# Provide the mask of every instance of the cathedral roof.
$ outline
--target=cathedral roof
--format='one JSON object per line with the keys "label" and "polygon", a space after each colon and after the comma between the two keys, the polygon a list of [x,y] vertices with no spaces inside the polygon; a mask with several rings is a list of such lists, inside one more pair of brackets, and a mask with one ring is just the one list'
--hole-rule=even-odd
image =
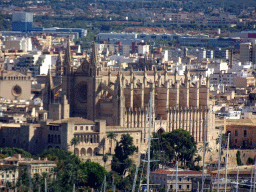
{"label": "cathedral roof", "polygon": [[1,75],[3,75],[4,71],[5,72],[5,76],[15,76],[13,75],[18,76],[27,76],[17,71],[9,70],[0,70]]}
{"label": "cathedral roof", "polygon": [[[136,75],[141,76],[145,75],[144,74],[144,71],[133,71],[133,73],[136,77]],[[121,74],[125,75],[123,76],[127,76],[131,75],[131,71],[122,71]],[[109,73],[109,71],[100,71],[100,75],[105,76],[107,76]],[[116,76],[118,75],[118,71],[111,71],[110,73],[112,76]],[[148,75],[152,75],[150,76],[154,75],[154,71],[146,71],[147,76]],[[159,74],[164,75],[165,71],[159,71],[155,72],[158,74],[161,73]],[[171,72],[167,72],[168,75],[173,75],[173,73]]]}
{"label": "cathedral roof", "polygon": [[54,121],[49,124],[59,124],[69,121],[74,121],[74,124],[77,125],[94,125],[95,123],[95,122],[90,120],[79,117],[72,117],[64,119]]}

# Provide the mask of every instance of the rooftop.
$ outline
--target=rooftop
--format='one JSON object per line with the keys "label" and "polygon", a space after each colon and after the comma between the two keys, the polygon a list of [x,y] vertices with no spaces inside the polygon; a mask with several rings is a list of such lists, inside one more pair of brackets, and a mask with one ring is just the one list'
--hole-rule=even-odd
{"label": "rooftop", "polygon": [[54,121],[49,124],[59,124],[69,121],[74,121],[74,124],[77,125],[94,125],[95,123],[95,122],[90,120],[78,117],[72,117],[64,119]]}
{"label": "rooftop", "polygon": [[226,125],[240,125],[255,126],[256,124],[256,119],[227,119],[226,121]]}
{"label": "rooftop", "polygon": [[[183,170],[179,170],[181,171],[178,170],[178,172],[179,176],[181,174],[185,175],[183,174],[188,175],[201,175],[202,173],[198,171]],[[176,174],[176,170],[171,171],[167,170],[160,169],[156,170],[150,173],[165,174]]]}

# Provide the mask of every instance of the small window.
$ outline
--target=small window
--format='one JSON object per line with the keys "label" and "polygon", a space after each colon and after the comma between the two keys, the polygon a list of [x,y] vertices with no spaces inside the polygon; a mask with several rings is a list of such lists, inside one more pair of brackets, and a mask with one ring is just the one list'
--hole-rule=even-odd
{"label": "small window", "polygon": [[174,188],[173,187],[173,185],[170,185],[170,189]]}
{"label": "small window", "polygon": [[187,185],[187,189],[191,188],[189,187],[191,186]]}
{"label": "small window", "polygon": [[91,126],[91,130],[93,130],[94,126]]}
{"label": "small window", "polygon": [[235,139],[235,143],[237,143],[237,139]]}
{"label": "small window", "polygon": [[52,126],[49,126],[49,130],[52,130]]}
{"label": "small window", "polygon": [[239,131],[235,130],[235,136],[238,136],[238,132]]}
{"label": "small window", "polygon": [[86,130],[88,131],[88,126],[86,126]]}
{"label": "small window", "polygon": [[136,144],[140,143],[139,142],[139,139],[136,139]]}
{"label": "small window", "polygon": [[244,130],[244,137],[247,137],[247,130]]}
{"label": "small window", "polygon": [[83,126],[80,126],[80,130],[83,130]]}
{"label": "small window", "polygon": [[179,185],[179,189],[181,189],[181,185]]}
{"label": "small window", "polygon": [[183,180],[181,179],[183,178],[179,178],[179,181]]}
{"label": "small window", "polygon": [[75,126],[74,130],[77,130],[77,126]]}

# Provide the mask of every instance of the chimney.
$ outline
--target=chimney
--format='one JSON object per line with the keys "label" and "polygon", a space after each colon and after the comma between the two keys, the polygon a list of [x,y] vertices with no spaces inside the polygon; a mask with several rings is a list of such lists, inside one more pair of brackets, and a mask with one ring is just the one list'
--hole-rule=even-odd
{"label": "chimney", "polygon": [[45,161],[47,161],[48,160],[46,156],[44,160]]}

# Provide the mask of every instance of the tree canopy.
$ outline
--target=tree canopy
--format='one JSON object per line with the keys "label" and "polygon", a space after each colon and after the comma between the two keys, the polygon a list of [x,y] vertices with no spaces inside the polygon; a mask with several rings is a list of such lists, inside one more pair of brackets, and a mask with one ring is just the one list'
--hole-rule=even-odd
{"label": "tree canopy", "polygon": [[100,187],[103,181],[104,177],[104,174],[105,176],[107,172],[105,168],[100,165],[101,164],[94,162],[90,162],[92,161],[88,160],[84,163],[82,163],[81,162],[80,167],[84,173],[87,177],[87,185],[95,189],[96,188]]}
{"label": "tree canopy", "polygon": [[128,157],[131,155],[135,152],[137,148],[133,144],[133,138],[128,134],[124,134],[121,136],[121,140],[117,143],[115,150],[115,155],[114,155],[112,160],[111,167],[112,170],[117,172],[120,175],[125,175],[126,170],[131,167],[132,163],[132,160]]}
{"label": "tree canopy", "polygon": [[188,131],[181,129],[177,129],[173,131],[168,133],[163,133],[162,136],[163,147],[166,153],[168,154],[169,158],[170,161],[175,160],[176,157],[178,161],[180,161],[183,165],[187,162],[191,162],[196,151],[196,143],[193,137]]}
{"label": "tree canopy", "polygon": [[22,157],[31,158],[35,158],[35,156],[34,156],[28,152],[20,148],[16,148],[4,147],[5,148],[0,148],[0,159],[3,158],[10,156],[13,156],[15,154],[21,154]]}

